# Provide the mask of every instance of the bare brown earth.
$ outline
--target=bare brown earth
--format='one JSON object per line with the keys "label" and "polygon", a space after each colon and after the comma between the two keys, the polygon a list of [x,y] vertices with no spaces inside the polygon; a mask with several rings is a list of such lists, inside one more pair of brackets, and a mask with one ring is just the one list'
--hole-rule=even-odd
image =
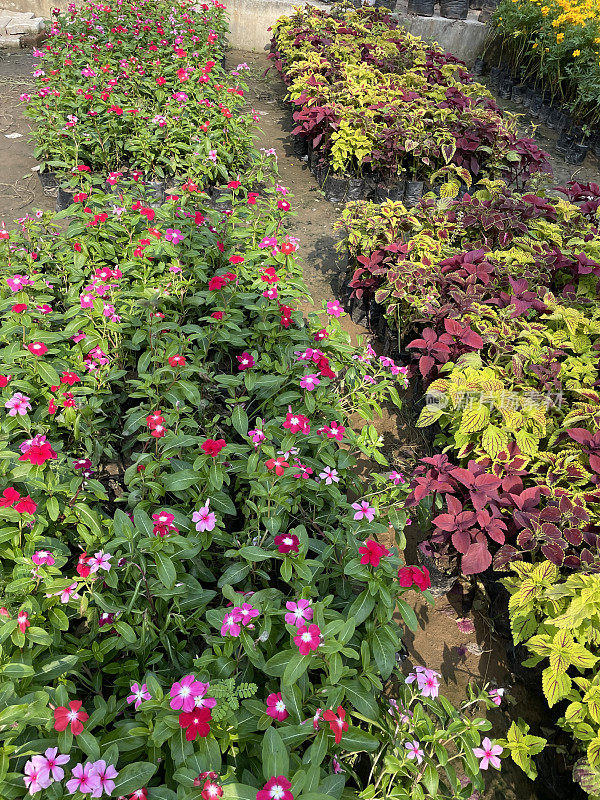
{"label": "bare brown earth", "polygon": [[[492,714],[495,737],[503,736],[511,718],[521,716],[533,724],[539,719],[541,707],[537,693],[531,696],[524,686],[515,681],[508,668],[505,643],[494,635],[488,617],[488,610],[469,584],[457,585],[449,595],[438,598],[432,607],[416,593],[410,592],[405,598],[413,604],[421,625],[415,634],[407,633],[405,640],[409,653],[406,665],[423,664],[442,673],[446,696],[458,704],[466,695],[466,684],[488,682],[508,690],[504,709]],[[337,279],[333,226],[341,208],[326,202],[307,166],[293,155],[289,132],[292,127],[289,109],[281,103],[285,88],[274,72],[262,75],[269,64],[265,55],[232,50],[228,55],[229,68],[245,61],[251,69],[246,75],[249,105],[259,112],[261,132],[257,137],[257,146],[276,149],[281,180],[293,193],[295,215],[288,220],[289,232],[299,238],[305,278],[315,309],[323,308],[323,302],[336,297]],[[22,114],[19,95],[31,89],[32,52],[26,51],[0,51],[0,222],[11,228],[16,218],[36,209],[52,210],[56,200],[44,194],[33,168],[36,164],[28,137],[30,126]],[[426,451],[426,441],[415,425],[409,409],[387,414],[375,424],[385,443],[387,455],[393,465],[406,470]],[[549,795],[535,791],[520,771],[509,762],[504,762],[501,775],[496,774],[485,797],[489,800],[544,800]],[[553,159],[556,184],[575,177],[579,180],[599,180],[598,165],[589,155],[584,165],[574,170],[559,159]],[[354,340],[367,334],[366,329],[356,325],[346,316],[342,323]],[[551,152],[554,134],[542,128],[538,133],[539,142]],[[409,526],[407,556],[414,556],[418,532]],[[20,137],[6,138],[10,133],[21,133]]]}

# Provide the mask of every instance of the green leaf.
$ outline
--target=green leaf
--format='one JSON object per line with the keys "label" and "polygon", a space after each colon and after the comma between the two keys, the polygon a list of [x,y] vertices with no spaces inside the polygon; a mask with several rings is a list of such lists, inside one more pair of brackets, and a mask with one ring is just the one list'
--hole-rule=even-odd
{"label": "green leaf", "polygon": [[289,759],[287,749],[280,735],[276,729],[271,726],[266,730],[262,744],[262,765],[263,775],[266,780],[274,776],[287,775],[289,770]]}
{"label": "green leaf", "polygon": [[375,607],[375,600],[374,598],[367,589],[364,589],[353,602],[348,611],[348,619],[353,619],[356,625],[359,625],[367,619]]}
{"label": "green leaf", "polygon": [[162,476],[162,481],[164,489],[171,492],[180,492],[200,483],[202,477],[200,473],[188,469],[184,469],[167,475]]}
{"label": "green leaf", "polygon": [[60,386],[60,378],[58,372],[48,363],[42,360],[37,361],[38,373],[41,378],[48,386]]}
{"label": "green leaf", "polygon": [[221,587],[226,584],[234,585],[244,579],[249,573],[251,568],[250,564],[246,564],[239,562],[230,565],[224,572],[219,579],[218,586]]}
{"label": "green leaf", "polygon": [[349,752],[356,752],[365,751],[372,752],[378,749],[380,745],[379,739],[371,734],[354,727],[350,727],[349,730],[343,733],[341,745],[342,749]]}
{"label": "green leaf", "polygon": [[123,795],[129,794],[145,786],[157,770],[157,765],[147,762],[137,762],[127,765],[121,769],[115,781],[115,786],[112,794],[116,797]]}
{"label": "green leaf", "polygon": [[248,417],[241,405],[237,405],[234,409],[231,417],[233,426],[238,433],[242,436],[246,436],[248,431],[249,424]]}
{"label": "green leaf", "polygon": [[237,783],[227,783],[223,785],[223,793],[222,797],[226,800],[256,800],[257,790],[256,788],[245,784]]}
{"label": "green leaf", "polygon": [[177,576],[176,570],[171,558],[160,551],[155,552],[155,558],[159,580],[168,589],[172,589],[175,584]]}
{"label": "green leaf", "polygon": [[395,658],[396,648],[382,629],[376,629],[373,634],[371,640],[371,647],[373,655],[381,676],[385,679],[389,677],[395,665]]}
{"label": "green leaf", "polygon": [[368,719],[373,720],[377,720],[379,716],[379,708],[377,702],[371,693],[363,687],[361,683],[357,680],[343,682],[346,697],[351,704],[357,711]]}
{"label": "green leaf", "polygon": [[421,779],[425,786],[430,796],[434,797],[436,796],[439,783],[439,777],[437,771],[431,763],[428,763],[425,769]]}
{"label": "green leaf", "polygon": [[311,662],[312,656],[310,655],[302,655],[298,652],[293,655],[286,666],[283,674],[282,681],[282,685],[290,685],[295,684],[306,671]]}

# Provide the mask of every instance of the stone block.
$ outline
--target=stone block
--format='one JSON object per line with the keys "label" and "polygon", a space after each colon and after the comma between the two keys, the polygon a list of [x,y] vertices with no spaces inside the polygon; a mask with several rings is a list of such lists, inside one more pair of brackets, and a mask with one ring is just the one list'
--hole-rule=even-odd
{"label": "stone block", "polygon": [[41,31],[44,27],[44,20],[41,18],[31,18],[17,21],[14,17],[6,27],[6,32],[11,35],[26,34],[35,34]]}
{"label": "stone block", "polygon": [[0,33],[0,47],[11,47],[20,48],[20,36],[15,36],[7,35]]}

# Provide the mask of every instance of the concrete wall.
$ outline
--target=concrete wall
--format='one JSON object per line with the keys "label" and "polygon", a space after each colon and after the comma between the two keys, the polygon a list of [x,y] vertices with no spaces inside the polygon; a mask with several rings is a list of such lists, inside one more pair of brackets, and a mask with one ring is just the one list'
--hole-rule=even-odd
{"label": "concrete wall", "polygon": [[[431,18],[409,15],[406,9],[407,0],[398,0],[396,11],[401,23],[412,33],[428,41],[437,41],[443,48],[470,63],[481,53],[486,36],[487,26],[477,21],[478,11],[471,11],[467,20],[450,20],[440,17],[438,12]],[[280,16],[293,14],[294,5],[307,4],[298,0],[225,0],[228,9],[231,33],[229,39],[234,48],[252,51],[261,51],[268,49],[270,38],[269,28]],[[0,0],[0,7],[8,10],[33,12],[36,17],[49,17],[51,8],[58,6],[65,9],[69,0]],[[313,0],[312,4],[319,8],[328,9],[329,5]]]}
{"label": "concrete wall", "polygon": [[[432,17],[420,17],[408,14],[406,0],[399,0],[395,12],[403,26],[407,28],[411,33],[431,42],[436,41],[446,50],[471,64],[482,52],[487,30],[486,25],[476,21],[480,11],[470,11],[467,20],[451,20],[440,17],[439,11]],[[270,34],[267,30],[281,15],[292,15],[294,6],[301,4],[294,0],[225,0],[230,18],[230,42],[236,48],[252,51],[262,51],[269,46]],[[310,4],[328,10],[328,5],[314,1]]]}

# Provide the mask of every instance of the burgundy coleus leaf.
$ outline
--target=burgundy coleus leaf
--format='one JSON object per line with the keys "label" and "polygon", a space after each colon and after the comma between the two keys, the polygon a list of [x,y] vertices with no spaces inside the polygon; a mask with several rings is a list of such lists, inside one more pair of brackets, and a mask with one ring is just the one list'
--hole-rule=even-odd
{"label": "burgundy coleus leaf", "polygon": [[435,517],[431,522],[442,530],[452,533],[457,532],[465,532],[471,528],[476,522],[476,514],[472,511],[465,511],[460,501],[452,495],[448,494],[445,498],[447,506],[447,513],[443,513]]}
{"label": "burgundy coleus leaf", "polygon": [[591,469],[600,474],[600,430],[593,434],[583,428],[568,428],[567,433],[571,438],[582,446],[589,459]]}
{"label": "burgundy coleus leaf", "polygon": [[469,492],[471,500],[476,510],[481,510],[489,500],[499,501],[498,489],[501,484],[500,479],[488,473],[484,473],[475,475],[471,469],[466,469],[458,467],[451,471],[451,476],[465,486]]}
{"label": "burgundy coleus leaf", "polygon": [[492,516],[487,509],[483,509],[477,513],[477,522],[482,530],[492,539],[496,542],[502,545],[505,541],[505,536],[507,529],[507,525],[502,519]]}
{"label": "burgundy coleus leaf", "polygon": [[583,535],[581,530],[577,528],[568,528],[563,531],[564,537],[568,543],[576,547],[580,546],[583,541]]}
{"label": "burgundy coleus leaf", "polygon": [[558,566],[562,566],[564,561],[565,556],[564,547],[558,542],[544,543],[541,548],[542,554],[552,563]]}
{"label": "burgundy coleus leaf", "polygon": [[494,554],[493,563],[494,569],[500,571],[505,571],[509,563],[516,560],[522,560],[522,556],[514,546],[505,544]]}
{"label": "burgundy coleus leaf", "polygon": [[522,530],[517,537],[517,543],[520,548],[528,552],[534,550],[536,546],[537,542],[533,532],[527,528]]}
{"label": "burgundy coleus leaf", "polygon": [[538,516],[538,510],[541,494],[541,490],[539,486],[534,487],[529,487],[519,494],[510,494],[509,497],[515,507],[513,514],[513,521],[520,527],[526,528],[530,521]]}
{"label": "burgundy coleus leaf", "polygon": [[452,336],[456,343],[468,348],[475,350],[483,348],[483,341],[480,335],[473,331],[468,324],[462,324],[454,319],[446,318],[444,321],[444,326],[447,333]]}
{"label": "burgundy coleus leaf", "polygon": [[477,541],[472,543],[468,550],[462,558],[461,563],[461,569],[464,575],[478,574],[488,569],[492,562],[492,556],[485,541],[481,542]]}

